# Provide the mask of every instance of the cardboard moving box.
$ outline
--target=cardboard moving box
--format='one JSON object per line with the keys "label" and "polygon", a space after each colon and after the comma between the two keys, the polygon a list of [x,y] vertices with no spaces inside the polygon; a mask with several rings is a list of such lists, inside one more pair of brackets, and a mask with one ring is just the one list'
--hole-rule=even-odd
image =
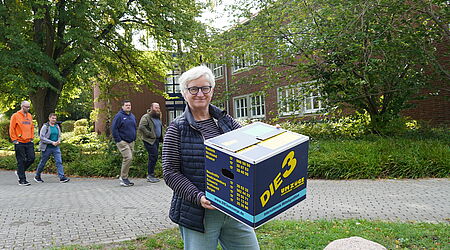
{"label": "cardboard moving box", "polygon": [[205,160],[206,182],[206,196],[216,208],[244,223],[255,228],[268,221],[306,198],[308,154],[309,137],[282,129],[260,122],[256,122],[244,127],[205,141],[206,149]]}

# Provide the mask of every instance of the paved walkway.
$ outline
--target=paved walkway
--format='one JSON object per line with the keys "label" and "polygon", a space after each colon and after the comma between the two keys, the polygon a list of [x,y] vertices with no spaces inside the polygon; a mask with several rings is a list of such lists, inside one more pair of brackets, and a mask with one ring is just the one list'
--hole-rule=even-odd
{"label": "paved walkway", "polygon": [[[172,191],[162,182],[151,184],[142,179],[133,179],[135,186],[129,188],[119,187],[117,179],[74,178],[68,183],[61,184],[55,175],[42,175],[45,183],[39,184],[32,181],[33,173],[27,173],[27,178],[33,184],[27,187],[17,186],[17,179],[13,171],[0,171],[0,249],[33,249],[54,246],[77,244],[107,243],[133,239],[139,236],[153,234],[176,226],[168,218],[168,211]],[[441,222],[450,223],[450,179],[421,179],[419,180],[365,180],[341,181],[309,180],[307,199],[276,218],[278,219],[328,219],[363,218],[373,220]]]}

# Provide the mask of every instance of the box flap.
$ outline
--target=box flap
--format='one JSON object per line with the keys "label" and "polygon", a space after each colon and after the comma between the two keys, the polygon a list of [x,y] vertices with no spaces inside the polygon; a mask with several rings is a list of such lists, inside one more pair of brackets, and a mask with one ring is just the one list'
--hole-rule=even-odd
{"label": "box flap", "polygon": [[269,138],[285,132],[285,130],[277,128],[273,126],[259,122],[256,122],[249,125],[225,134],[207,140],[207,142],[219,147],[225,149],[229,151],[236,152],[245,148],[249,147]]}

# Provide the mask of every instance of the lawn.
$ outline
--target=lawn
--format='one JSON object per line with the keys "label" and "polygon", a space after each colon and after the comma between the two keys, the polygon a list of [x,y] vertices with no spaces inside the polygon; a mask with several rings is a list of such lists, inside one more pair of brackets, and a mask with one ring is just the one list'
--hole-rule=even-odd
{"label": "lawn", "polygon": [[[333,220],[331,221],[321,220],[319,221],[273,221],[266,224],[256,230],[261,249],[274,249],[279,250],[286,249],[322,249],[333,240],[357,236],[379,243],[389,249],[450,249],[450,225],[446,223],[433,224],[429,223],[402,223],[375,221],[359,220]],[[81,246],[66,246],[54,249],[183,249],[183,245],[177,227],[151,236],[142,236],[135,240],[103,245]]]}

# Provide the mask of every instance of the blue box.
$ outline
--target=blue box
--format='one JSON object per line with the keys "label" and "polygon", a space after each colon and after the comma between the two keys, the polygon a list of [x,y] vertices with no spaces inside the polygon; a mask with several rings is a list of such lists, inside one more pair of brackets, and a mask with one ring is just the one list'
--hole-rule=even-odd
{"label": "blue box", "polygon": [[282,129],[260,122],[256,122],[244,127],[205,141],[206,151],[205,157],[206,185],[206,197],[211,201],[213,206],[243,223],[255,228],[268,221],[306,198],[306,193],[309,137]]}

